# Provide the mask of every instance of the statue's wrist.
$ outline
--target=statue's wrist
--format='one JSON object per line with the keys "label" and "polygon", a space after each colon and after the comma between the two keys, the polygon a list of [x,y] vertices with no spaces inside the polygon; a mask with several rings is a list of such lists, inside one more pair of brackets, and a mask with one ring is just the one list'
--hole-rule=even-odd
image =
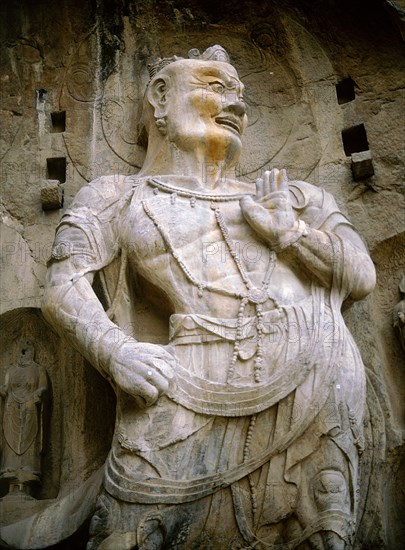
{"label": "statue's wrist", "polygon": [[126,342],[131,338],[126,335],[115,325],[113,326],[108,328],[100,337],[97,344],[97,356],[96,360],[99,367],[101,368],[108,378],[114,377],[114,360],[117,355],[118,351],[122,346]]}
{"label": "statue's wrist", "polygon": [[272,245],[272,249],[278,254],[292,245],[296,244],[302,237],[306,237],[309,233],[308,227],[306,223],[302,220],[297,220],[294,225],[293,230],[289,231],[278,240],[277,244]]}

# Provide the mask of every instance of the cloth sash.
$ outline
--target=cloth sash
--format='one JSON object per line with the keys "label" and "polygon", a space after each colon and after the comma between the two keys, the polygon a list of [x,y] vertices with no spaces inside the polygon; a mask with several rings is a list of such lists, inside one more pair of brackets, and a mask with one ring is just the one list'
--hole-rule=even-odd
{"label": "cloth sash", "polygon": [[[328,400],[331,386],[335,382],[341,359],[341,338],[336,338],[330,346],[323,346],[320,337],[325,335],[325,322],[330,320],[330,310],[324,307],[323,297],[315,292],[316,315],[310,317],[322,321],[314,328],[307,322],[307,329],[304,335],[305,347],[297,336],[292,343],[285,339],[274,344],[282,347],[287,355],[293,349],[288,362],[280,364],[262,385],[253,383],[248,387],[216,383],[197,376],[186,369],[187,365],[179,365],[176,375],[176,387],[169,392],[168,398],[184,407],[205,415],[243,417],[258,413],[281,402],[288,406],[282,399],[292,394],[289,407],[299,407],[301,414],[293,415],[288,430],[277,433],[266,449],[238,465],[197,478],[179,479],[149,476],[145,479],[139,479],[116,462],[113,450],[109,457],[104,484],[110,494],[124,501],[148,504],[173,504],[189,502],[205,497],[236,482],[265,464],[273,457],[289,448],[313,423],[315,418]],[[215,340],[205,344],[206,333],[197,330],[203,324],[207,328],[210,338],[216,338],[220,342],[225,338],[218,332],[221,326],[227,328],[226,341],[233,342],[236,332],[236,320],[221,320],[197,315],[175,316],[172,320],[172,342],[176,350],[184,345],[193,347],[216,346]],[[297,321],[297,305],[280,312],[271,311],[263,319],[264,323],[277,319],[292,327],[293,317]],[[299,387],[307,384],[312,388],[306,395],[302,395]],[[307,301],[298,310],[309,313],[308,306],[314,305]],[[327,309],[326,316],[320,313],[320,309]],[[273,357],[267,357],[267,362],[271,363]]]}
{"label": "cloth sash", "polygon": [[[263,313],[264,350],[263,355],[263,382],[257,383],[253,381],[237,385],[231,382],[220,383],[195,375],[180,359],[176,372],[176,382],[168,393],[169,398],[194,412],[218,416],[236,417],[256,414],[276,404],[303,383],[311,371],[317,370],[316,388],[328,387],[332,381],[335,368],[333,357],[339,357],[335,354],[337,343],[327,338],[334,333],[332,316],[324,317],[325,310],[323,292],[319,291],[297,306],[287,306]],[[201,345],[202,349],[219,341],[234,342],[236,335],[237,319],[220,319],[198,315],[175,315],[171,316],[171,342],[179,352],[181,358],[181,346]],[[242,328],[241,352],[246,359],[255,353],[251,351],[252,343],[255,350],[256,335],[255,318],[245,318]],[[272,367],[266,374],[266,363]]]}

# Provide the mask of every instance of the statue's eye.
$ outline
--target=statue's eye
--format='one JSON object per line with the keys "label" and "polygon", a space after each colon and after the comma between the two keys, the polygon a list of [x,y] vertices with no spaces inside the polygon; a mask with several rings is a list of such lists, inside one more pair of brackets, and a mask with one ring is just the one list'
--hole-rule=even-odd
{"label": "statue's eye", "polygon": [[225,92],[225,87],[221,82],[217,81],[213,82],[210,82],[209,85],[210,89],[215,92],[217,93],[224,94]]}

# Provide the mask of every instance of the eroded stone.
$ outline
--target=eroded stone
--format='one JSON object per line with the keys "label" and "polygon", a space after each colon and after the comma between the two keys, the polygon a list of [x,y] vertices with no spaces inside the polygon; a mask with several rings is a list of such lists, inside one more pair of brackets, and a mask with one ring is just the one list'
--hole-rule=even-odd
{"label": "eroded stone", "polygon": [[360,181],[368,178],[374,176],[374,170],[372,158],[371,151],[368,150],[357,153],[353,153],[351,156],[351,164],[353,175],[355,181]]}
{"label": "eroded stone", "polygon": [[45,186],[41,190],[41,198],[42,210],[47,211],[54,210],[62,208],[64,199],[64,191],[62,186],[58,180],[45,180]]}
{"label": "eroded stone", "polygon": [[[363,427],[365,374],[363,365],[339,310],[346,296],[359,301],[371,291],[375,282],[374,268],[361,239],[340,212],[332,196],[305,182],[288,180],[286,170],[268,170],[256,181],[256,192],[234,177],[247,120],[242,84],[224,49],[215,45],[202,53],[192,49],[189,59],[176,57],[161,59],[151,65],[143,116],[148,136],[148,148],[142,171],[135,177],[100,177],[84,187],[62,218],[56,237],[44,301],[44,315],[117,390],[117,419],[112,449],[105,467],[104,489],[93,518],[88,549],[107,547],[115,541],[128,541],[139,546],[190,548],[210,537],[213,547],[234,547],[235,543],[276,545],[278,532],[292,549],[306,541],[344,547],[344,541],[355,535],[357,506],[358,458],[364,447]],[[139,342],[127,321],[135,313],[136,301],[128,300],[128,289],[138,271],[157,297],[166,295],[170,318],[169,342]],[[103,270],[105,311],[91,286],[95,271]],[[121,265],[119,278],[104,270],[114,262]],[[295,203],[295,196],[303,197],[304,208]],[[216,247],[204,248],[214,235]],[[289,524],[299,517],[300,529]],[[211,167],[202,174],[201,163]]]}

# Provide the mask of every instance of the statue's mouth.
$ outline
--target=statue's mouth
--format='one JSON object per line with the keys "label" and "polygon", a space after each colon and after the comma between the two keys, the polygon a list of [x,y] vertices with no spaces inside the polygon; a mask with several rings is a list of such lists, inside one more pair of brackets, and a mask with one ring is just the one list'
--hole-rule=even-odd
{"label": "statue's mouth", "polygon": [[238,118],[234,117],[230,117],[229,116],[225,117],[218,117],[214,119],[216,123],[227,127],[238,134],[239,135],[241,135],[242,131],[241,130],[241,122]]}

